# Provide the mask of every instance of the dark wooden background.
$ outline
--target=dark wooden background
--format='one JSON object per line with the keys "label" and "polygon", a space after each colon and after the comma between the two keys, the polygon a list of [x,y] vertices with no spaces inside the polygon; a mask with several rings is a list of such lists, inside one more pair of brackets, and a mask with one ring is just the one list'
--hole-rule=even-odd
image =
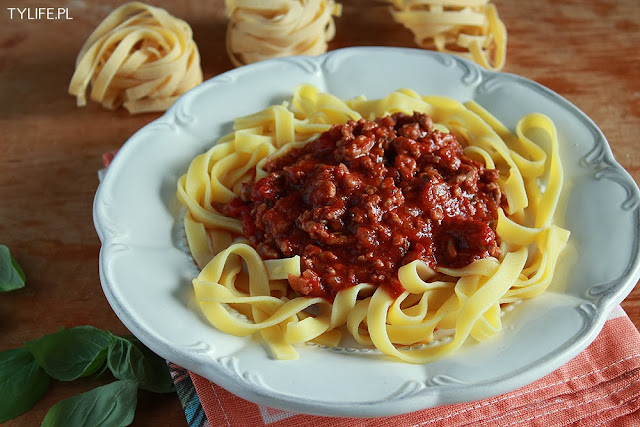
{"label": "dark wooden background", "polygon": [[[77,53],[88,35],[119,1],[88,1],[40,0],[5,3],[0,11],[0,243],[8,245],[28,276],[25,289],[0,295],[0,351],[21,346],[23,342],[64,327],[89,324],[119,333],[127,332],[109,306],[101,290],[98,274],[99,241],[92,222],[92,202],[98,183],[96,171],[101,168],[101,153],[117,148],[138,129],[158,117],[158,113],[133,116],[124,111],[109,112],[94,104],[80,110],[67,92]],[[592,118],[607,136],[617,160],[640,182],[640,151],[637,147],[640,134],[640,2],[634,0],[542,0],[536,1],[494,0],[509,32],[506,70],[542,83],[570,100]],[[337,20],[337,34],[329,49],[351,46],[377,45],[414,47],[412,34],[391,20],[385,5],[371,0],[343,0],[343,17]],[[224,0],[187,0],[179,2],[154,0],[149,3],[160,6],[191,23],[200,52],[205,79],[232,68],[224,47],[226,22],[223,11]],[[141,393],[134,425],[186,425],[177,396]],[[96,380],[83,380],[68,384],[55,383],[32,411],[6,424],[10,425],[39,425],[48,409],[59,400],[96,387]],[[7,7],[68,7],[71,20],[11,20]],[[635,289],[622,304],[636,326],[640,328],[640,290]]]}

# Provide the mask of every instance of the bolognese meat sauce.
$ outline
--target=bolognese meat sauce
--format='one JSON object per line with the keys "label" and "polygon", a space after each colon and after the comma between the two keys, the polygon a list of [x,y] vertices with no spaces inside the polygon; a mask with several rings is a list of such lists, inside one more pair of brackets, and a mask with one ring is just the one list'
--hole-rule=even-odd
{"label": "bolognese meat sauce", "polygon": [[240,196],[224,207],[225,214],[242,219],[244,233],[264,260],[301,255],[301,277],[289,277],[290,286],[301,294],[332,299],[339,290],[365,282],[384,287],[395,297],[404,291],[396,273],[400,267],[415,260],[421,260],[430,266],[462,267],[478,259],[499,254],[494,227],[502,197],[497,181],[498,173],[467,157],[453,134],[436,131],[430,117],[420,113],[409,115],[398,113],[371,121],[362,119],[333,127],[308,144],[268,161],[265,167],[268,175],[254,183],[244,183]]}

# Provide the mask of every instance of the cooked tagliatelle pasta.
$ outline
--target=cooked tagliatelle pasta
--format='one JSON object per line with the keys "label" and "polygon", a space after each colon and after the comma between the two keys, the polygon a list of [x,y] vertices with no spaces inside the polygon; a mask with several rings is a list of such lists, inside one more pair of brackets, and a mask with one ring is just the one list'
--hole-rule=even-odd
{"label": "cooked tagliatelle pasta", "polygon": [[332,40],[335,34],[335,29],[333,17],[341,15],[341,5],[332,0],[226,0],[226,9],[229,20],[226,42],[228,55],[235,66],[244,65],[266,59],[285,56],[306,55],[314,56],[327,52],[327,42]]}
{"label": "cooked tagliatelle pasta", "polygon": [[506,57],[507,33],[505,25],[500,19],[495,5],[486,0],[388,0],[392,5],[390,9],[394,19],[413,32],[417,46],[425,48],[434,48],[440,51],[462,56],[474,61],[487,69],[498,70],[503,68]]}
{"label": "cooked tagliatelle pasta", "polygon": [[69,93],[76,96],[78,106],[86,106],[86,90],[91,86],[90,99],[100,103],[107,109],[115,109],[122,105],[131,113],[167,110],[180,95],[202,82],[202,74],[198,49],[192,37],[192,30],[186,22],[170,15],[167,11],[139,2],[130,2],[119,7],[109,14],[93,32],[80,50],[76,62],[76,67],[69,86]]}
{"label": "cooked tagliatelle pasta", "polygon": [[381,99],[369,100],[363,96],[343,101],[308,84],[297,87],[290,101],[235,120],[235,130],[193,160],[177,186],[177,196],[187,209],[184,225],[190,251],[201,271],[193,281],[196,299],[208,320],[219,330],[239,337],[259,333],[277,360],[297,358],[295,344],[313,342],[338,347],[345,332],[358,342],[409,363],[426,363],[455,352],[468,339],[483,341],[501,332],[503,310],[512,303],[537,296],[547,289],[570,233],[553,222],[563,183],[563,175],[555,126],[548,117],[535,113],[522,117],[512,132],[473,100],[464,104],[443,96],[423,96],[408,88],[396,91]]}

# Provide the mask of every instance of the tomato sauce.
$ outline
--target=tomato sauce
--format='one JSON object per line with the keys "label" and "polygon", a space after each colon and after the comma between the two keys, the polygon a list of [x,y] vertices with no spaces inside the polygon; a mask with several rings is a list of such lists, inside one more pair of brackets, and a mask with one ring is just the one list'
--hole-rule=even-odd
{"label": "tomato sauce", "polygon": [[223,207],[224,214],[242,219],[244,233],[264,260],[301,255],[301,277],[289,277],[290,286],[300,294],[333,299],[339,290],[364,282],[384,287],[396,297],[404,290],[398,279],[398,268],[418,258],[430,266],[462,267],[478,259],[500,254],[494,229],[498,210],[504,199],[497,183],[498,173],[465,156],[455,135],[435,130],[429,116],[419,113],[408,115],[398,113],[371,121],[362,119],[334,127],[306,145],[268,161],[265,168],[269,175],[253,183],[244,183],[239,197]]}

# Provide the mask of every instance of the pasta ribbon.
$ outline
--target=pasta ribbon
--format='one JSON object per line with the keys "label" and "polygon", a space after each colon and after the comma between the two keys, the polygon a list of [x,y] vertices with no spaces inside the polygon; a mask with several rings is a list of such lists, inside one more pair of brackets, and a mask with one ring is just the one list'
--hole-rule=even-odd
{"label": "pasta ribbon", "polygon": [[106,108],[112,110],[122,105],[131,113],[137,113],[166,110],[183,93],[201,83],[203,79],[198,49],[193,39],[191,27],[184,21],[174,17],[165,10],[139,2],[130,2],[119,7],[110,13],[93,32],[84,44],[77,57],[75,71],[69,85],[69,94],[76,96],[78,106],[86,106],[86,89],[91,85],[90,99],[100,103]]}
{"label": "pasta ribbon", "polygon": [[341,5],[331,0],[226,0],[226,11],[229,18],[226,43],[227,52],[233,64],[239,66],[275,57],[303,55],[315,56],[327,52],[327,42],[332,40],[335,34],[334,16],[341,16]]}
{"label": "pasta ribbon", "polygon": [[423,48],[434,48],[439,51],[458,55],[471,59],[485,68],[492,70],[502,70],[506,59],[507,32],[504,23],[500,20],[495,5],[486,0],[388,0],[392,5],[390,9],[394,19],[403,25],[414,34],[416,44]]}
{"label": "pasta ribbon", "polygon": [[[426,363],[453,353],[469,340],[482,341],[501,333],[503,306],[542,294],[551,283],[561,253],[571,234],[553,222],[564,179],[555,125],[547,116],[536,113],[523,116],[512,131],[474,101],[463,103],[442,96],[422,96],[409,89],[398,90],[381,99],[368,100],[362,96],[348,100],[341,100],[310,85],[302,85],[296,88],[290,101],[235,120],[233,132],[222,137],[216,145],[193,160],[186,174],[179,179],[177,195],[187,209],[184,220],[189,248],[201,271],[193,281],[196,297],[205,316],[219,330],[239,337],[259,333],[276,359],[297,358],[296,344],[312,341],[337,347],[343,333],[348,333],[361,345],[374,346],[385,354],[409,363]],[[385,288],[363,283],[338,291],[333,301],[297,295],[288,285],[287,279],[301,275],[300,256],[263,261],[255,249],[244,243],[240,221],[225,216],[216,208],[237,196],[243,180],[256,180],[265,175],[263,166],[269,157],[278,156],[304,144],[333,125],[364,117],[378,117],[396,112],[410,114],[415,111],[428,112],[438,129],[455,135],[468,153],[487,168],[499,170],[498,186],[508,203],[499,211],[495,227],[501,249],[501,256],[480,259],[460,268],[431,267],[418,259],[398,268],[398,279],[405,291],[393,298]]]}

